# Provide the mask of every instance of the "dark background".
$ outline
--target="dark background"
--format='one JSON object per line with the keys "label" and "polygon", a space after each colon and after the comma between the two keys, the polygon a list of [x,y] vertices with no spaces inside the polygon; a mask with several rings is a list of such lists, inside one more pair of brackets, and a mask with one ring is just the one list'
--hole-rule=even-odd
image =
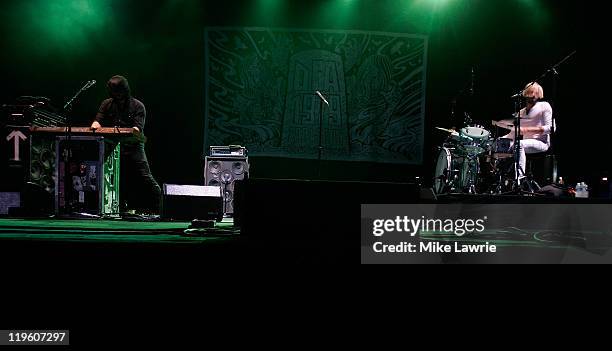
{"label": "dark background", "polygon": [[[462,110],[472,110],[474,119],[482,122],[507,117],[514,109],[510,96],[573,51],[578,53],[560,67],[554,95],[552,75],[542,80],[547,100],[553,99],[558,129],[554,147],[559,158],[559,174],[570,181],[593,181],[610,171],[609,153],[612,149],[608,130],[611,124],[607,111],[607,76],[601,54],[604,35],[603,8],[583,8],[578,1],[526,0],[329,0],[292,1],[288,0],[216,1],[164,0],[145,1],[99,0],[7,0],[0,3],[0,65],[2,81],[0,103],[11,103],[20,95],[47,96],[60,106],[88,80],[96,79],[98,84],[79,98],[72,114],[75,125],[89,125],[106,93],[104,83],[113,74],[128,76],[134,96],[144,102],[148,113],[145,131],[148,137],[147,151],[152,170],[159,183],[203,184],[204,96],[204,27],[209,26],[263,26],[291,28],[366,30],[423,34],[429,35],[424,166],[411,166],[336,162],[323,164],[323,178],[380,181],[409,181],[419,175],[427,183],[432,176],[436,149],[446,136],[433,127],[462,127]],[[316,162],[299,160],[251,158],[251,175],[256,177],[311,178],[315,176]],[[469,82],[472,66],[475,70],[474,95],[459,95],[456,120],[451,120],[450,103]]]}

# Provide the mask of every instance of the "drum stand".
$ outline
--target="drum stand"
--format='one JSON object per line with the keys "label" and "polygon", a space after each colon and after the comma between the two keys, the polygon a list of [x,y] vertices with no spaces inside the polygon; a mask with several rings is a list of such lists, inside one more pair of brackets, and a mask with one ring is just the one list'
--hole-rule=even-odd
{"label": "drum stand", "polygon": [[[536,189],[534,189],[533,178],[527,176],[525,170],[520,165],[520,152],[522,136],[520,132],[520,122],[521,118],[520,114],[521,108],[520,109],[522,94],[523,90],[519,93],[514,95],[516,115],[514,121],[514,148],[513,152],[514,162],[514,175],[510,194],[519,195],[536,195]],[[527,189],[523,190],[522,184],[526,184]],[[539,185],[535,184],[536,188],[539,189]],[[500,184],[498,184],[498,189],[500,189]]]}
{"label": "drum stand", "polygon": [[478,159],[478,154],[468,154],[467,157],[468,168],[467,177],[468,177],[467,192],[469,194],[476,194],[476,190],[474,181],[474,177],[478,175],[478,170],[476,170],[476,174],[474,176],[473,170],[472,164],[478,164],[474,161]]}

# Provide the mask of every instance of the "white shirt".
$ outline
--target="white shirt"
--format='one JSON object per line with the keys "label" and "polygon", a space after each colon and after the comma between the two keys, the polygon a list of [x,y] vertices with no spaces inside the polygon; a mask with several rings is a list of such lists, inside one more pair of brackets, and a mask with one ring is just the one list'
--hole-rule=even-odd
{"label": "white shirt", "polygon": [[[526,108],[521,109],[519,113],[521,117],[520,122],[521,127],[542,127],[544,132],[533,132],[523,133],[523,139],[536,139],[541,141],[550,146],[550,135],[553,123],[552,120],[552,107],[548,102],[542,101],[538,101],[527,113]],[[503,138],[514,139],[514,131],[512,131]]]}

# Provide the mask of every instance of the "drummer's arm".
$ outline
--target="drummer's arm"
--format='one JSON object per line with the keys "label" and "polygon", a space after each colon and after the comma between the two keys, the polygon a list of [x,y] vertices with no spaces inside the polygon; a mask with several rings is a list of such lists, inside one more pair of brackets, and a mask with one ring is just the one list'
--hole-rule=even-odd
{"label": "drummer's arm", "polygon": [[544,107],[543,114],[544,123],[543,124],[540,128],[542,129],[542,134],[546,135],[551,133],[552,128],[553,124],[552,113],[553,113],[552,108],[547,102]]}
{"label": "drummer's arm", "polygon": [[546,104],[543,111],[542,110],[543,125],[539,126],[527,127],[521,127],[521,133],[532,133],[545,135],[550,134],[552,125],[552,109],[550,105]]}

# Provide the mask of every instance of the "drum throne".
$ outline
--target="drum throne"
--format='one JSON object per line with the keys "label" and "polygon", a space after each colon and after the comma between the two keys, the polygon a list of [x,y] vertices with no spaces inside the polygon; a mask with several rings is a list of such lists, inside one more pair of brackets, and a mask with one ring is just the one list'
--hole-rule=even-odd
{"label": "drum throne", "polygon": [[551,147],[549,150],[545,152],[527,154],[526,163],[526,171],[525,173],[527,182],[534,192],[536,192],[546,185],[557,183],[557,159]]}

